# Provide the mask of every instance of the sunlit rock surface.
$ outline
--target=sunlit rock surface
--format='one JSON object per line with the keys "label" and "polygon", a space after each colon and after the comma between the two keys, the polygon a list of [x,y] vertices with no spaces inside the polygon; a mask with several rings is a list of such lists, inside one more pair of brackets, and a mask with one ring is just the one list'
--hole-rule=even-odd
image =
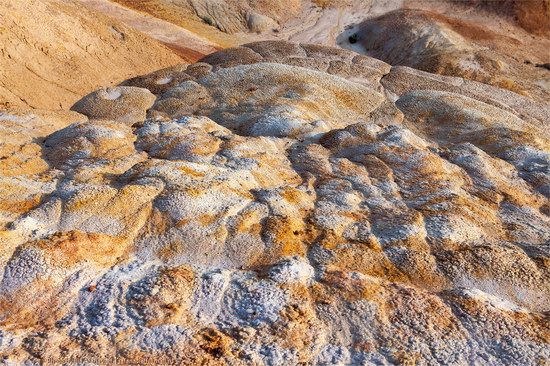
{"label": "sunlit rock surface", "polygon": [[[187,365],[352,365],[437,364],[544,365],[550,357],[548,314],[550,307],[550,145],[548,104],[480,83],[398,67],[345,50],[268,41],[225,50],[188,67],[179,66],[125,82],[126,87],[100,91],[76,104],[75,111],[57,115],[5,112],[0,115],[1,142],[0,269],[0,353],[13,364],[89,360],[93,364],[140,360]],[[147,117],[135,120],[148,108]]]}
{"label": "sunlit rock surface", "polygon": [[496,86],[542,102],[547,102],[550,97],[550,72],[544,65],[550,61],[547,50],[550,45],[550,2],[546,0],[518,1],[491,1],[479,0],[457,1],[451,0],[431,1],[415,0],[408,3],[409,8],[395,10],[373,18],[369,18],[348,28],[340,37],[341,45],[387,62],[395,66],[406,66],[434,73],[464,78]]}

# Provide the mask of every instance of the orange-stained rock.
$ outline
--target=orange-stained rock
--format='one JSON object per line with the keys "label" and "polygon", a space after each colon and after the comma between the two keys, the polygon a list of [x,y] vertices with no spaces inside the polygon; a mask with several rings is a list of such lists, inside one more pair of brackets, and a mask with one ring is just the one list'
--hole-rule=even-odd
{"label": "orange-stained rock", "polygon": [[[546,326],[550,300],[550,196],[548,103],[485,84],[389,64],[345,50],[280,42],[250,44],[220,52],[195,65],[170,68],[125,82],[130,86],[95,93],[86,99],[88,119],[79,114],[36,116],[12,112],[0,115],[0,152],[7,158],[0,161],[0,354],[13,363],[81,360],[92,364],[122,362],[194,365],[245,365],[468,364],[472,363],[536,365],[550,358],[550,336]],[[120,100],[121,108],[107,105],[101,97],[117,91],[137,91],[137,100]],[[109,114],[94,114],[105,107]]]}

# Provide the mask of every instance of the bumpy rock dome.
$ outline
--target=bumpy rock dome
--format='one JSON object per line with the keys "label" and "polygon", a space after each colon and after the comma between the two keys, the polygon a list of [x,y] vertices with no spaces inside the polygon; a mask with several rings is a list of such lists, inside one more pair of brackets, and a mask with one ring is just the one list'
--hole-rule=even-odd
{"label": "bumpy rock dome", "polygon": [[[36,133],[34,142],[25,142],[40,157],[40,169],[0,176],[1,216],[0,351],[19,361],[66,360],[73,356],[111,362],[114,358],[127,361],[149,359],[193,365],[276,365],[467,364],[472,363],[534,365],[550,358],[550,337],[547,314],[550,309],[550,170],[549,106],[495,87],[399,67],[345,50],[280,42],[264,42],[219,52],[188,68],[180,66],[129,81],[125,84],[147,89],[157,96],[155,103],[143,89],[115,89],[89,96],[74,107],[90,119],[74,114],[58,128]],[[20,115],[0,115],[1,126],[15,123],[14,140],[28,133]],[[2,169],[14,168],[27,151],[5,147]],[[119,90],[116,108],[106,97]],[[121,98],[129,90],[140,98]],[[147,108],[148,117],[135,120]]]}

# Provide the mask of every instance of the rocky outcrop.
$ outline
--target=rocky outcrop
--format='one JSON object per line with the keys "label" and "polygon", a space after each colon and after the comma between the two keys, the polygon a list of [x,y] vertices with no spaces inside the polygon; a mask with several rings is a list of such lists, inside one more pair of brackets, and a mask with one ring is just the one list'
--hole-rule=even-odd
{"label": "rocky outcrop", "polygon": [[[368,19],[344,32],[341,37],[341,45],[385,61],[393,65],[407,66],[425,71],[477,81],[503,88],[539,101],[547,101],[550,97],[550,85],[548,81],[548,71],[535,65],[548,62],[547,53],[540,51],[550,46],[548,37],[531,34],[507,21],[505,17],[496,18],[488,16],[469,19],[464,15],[469,14],[462,8],[452,8],[445,13],[423,9],[402,9],[393,11],[372,19]],[[487,7],[496,11],[499,2],[487,2]],[[467,2],[461,2],[461,6],[466,6]],[[517,2],[533,4],[537,2]],[[422,6],[414,3],[410,6]]]}
{"label": "rocky outcrop", "polygon": [[256,32],[271,31],[279,28],[279,24],[297,16],[306,2],[299,0],[271,1],[231,0],[182,0],[174,1],[160,0],[152,2],[144,2],[129,0],[114,0],[126,6],[145,12],[174,23],[179,23],[178,18],[184,17],[190,20],[198,20],[216,28],[222,32],[230,34],[241,32]]}
{"label": "rocky outcrop", "polygon": [[[87,118],[75,113],[60,118],[56,127],[37,134],[32,147],[40,160],[40,169],[3,174],[1,187],[11,187],[13,204],[2,204],[0,308],[0,352],[12,362],[109,362],[113,361],[194,364],[354,365],[359,364],[455,364],[536,365],[550,358],[550,334],[547,327],[550,298],[550,204],[550,146],[548,105],[492,86],[390,65],[346,50],[269,41],[219,52],[190,67],[179,66],[125,82],[142,95],[156,94],[156,101],[141,121],[125,120],[128,108],[140,112],[148,106],[104,89],[76,104],[88,104]],[[32,129],[21,114],[7,113],[0,116],[0,125]],[[13,137],[13,156],[24,157],[26,140]],[[92,113],[94,103],[109,115]]]}
{"label": "rocky outcrop", "polygon": [[84,115],[92,119],[100,119],[112,120],[116,122],[131,125],[137,122],[143,121],[146,117],[147,110],[153,105],[156,99],[154,95],[148,90],[129,86],[119,86],[112,88],[105,88],[91,93],[83,98],[74,105],[71,109]]}
{"label": "rocky outcrop", "polygon": [[74,0],[3,0],[0,4],[0,108],[31,108],[55,110],[68,108],[84,95],[98,88],[142,74],[180,63],[183,61],[168,49],[155,41],[113,19],[91,11]]}

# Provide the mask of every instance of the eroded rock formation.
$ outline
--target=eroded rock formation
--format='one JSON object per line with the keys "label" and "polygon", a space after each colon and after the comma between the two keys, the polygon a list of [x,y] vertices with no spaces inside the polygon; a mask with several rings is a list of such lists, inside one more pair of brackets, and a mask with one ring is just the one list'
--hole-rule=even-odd
{"label": "eroded rock formation", "polygon": [[[550,47],[550,23],[549,5],[541,1],[519,1],[514,7],[509,2],[489,1],[481,8],[463,9],[469,2],[442,1],[440,7],[446,4],[447,8],[438,9],[429,2],[423,6],[421,2],[411,2],[411,9],[401,9],[389,12],[375,18],[368,19],[348,29],[340,38],[340,43],[357,51],[385,61],[395,66],[407,66],[430,72],[473,80],[507,89],[540,101],[548,101],[550,97],[550,73],[541,66],[550,61],[550,54],[544,50]],[[524,24],[523,18],[529,18],[533,23],[536,16],[517,15],[511,14],[507,17],[500,13],[506,9],[516,9],[518,14],[524,14],[524,10],[532,7],[538,10],[540,16],[546,19],[536,22],[537,26]],[[454,3],[461,4],[456,7],[450,6]],[[475,12],[476,16],[468,16]]]}
{"label": "eroded rock formation", "polygon": [[181,22],[181,18],[188,20],[185,24],[189,25],[189,20],[198,20],[229,34],[248,31],[255,32],[269,31],[280,26],[279,24],[299,14],[303,4],[302,0],[267,1],[243,0],[164,0],[149,2],[130,0],[115,0],[119,3],[176,23]]}
{"label": "eroded rock formation", "polygon": [[197,64],[170,68],[125,82],[125,86],[93,93],[74,105],[77,112],[60,115],[2,113],[0,127],[11,130],[10,139],[0,145],[2,201],[1,214],[0,352],[14,362],[50,360],[152,360],[156,363],[258,365],[453,364],[538,365],[550,359],[548,316],[550,300],[550,135],[550,105],[496,87],[389,64],[342,49],[282,42],[263,42],[218,52]]}

